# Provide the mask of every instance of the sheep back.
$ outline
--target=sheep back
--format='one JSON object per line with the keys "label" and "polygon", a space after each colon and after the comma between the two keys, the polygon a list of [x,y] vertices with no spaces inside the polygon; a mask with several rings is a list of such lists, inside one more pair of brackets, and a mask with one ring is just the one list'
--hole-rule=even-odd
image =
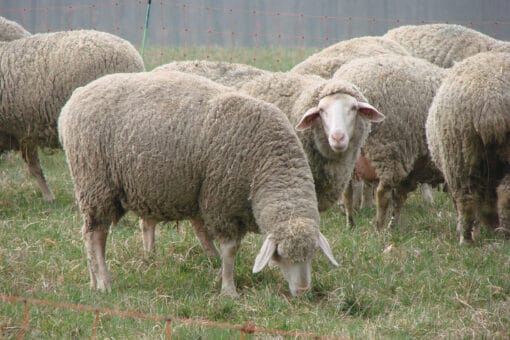
{"label": "sheep back", "polygon": [[497,44],[497,40],[475,30],[460,25],[452,24],[427,24],[425,25],[411,25],[401,26],[390,30],[383,36],[397,42],[401,45],[413,56],[425,59],[441,67],[450,68],[456,62],[478,53],[487,51]]}
{"label": "sheep back", "polygon": [[131,72],[144,70],[143,61],[138,53],[130,43],[111,34],[90,30],[73,31],[38,34],[22,39],[0,44],[0,87],[2,94],[2,102],[0,116],[0,131],[15,136],[21,141],[43,146],[58,147],[56,123],[60,110],[74,89],[87,83],[105,74],[120,72]]}
{"label": "sheep back", "polygon": [[29,32],[19,24],[17,22],[9,20],[5,18],[0,16],[0,41],[10,41],[30,36],[30,32]]}
{"label": "sheep back", "polygon": [[[510,53],[485,52],[468,58],[453,66],[438,90],[430,109],[426,126],[427,137],[432,158],[444,174],[449,187],[453,189],[464,188],[470,192],[481,188],[488,187],[489,181],[500,179],[509,160],[510,130]],[[493,166],[498,163],[502,166]]]}
{"label": "sheep back", "polygon": [[302,74],[314,74],[328,79],[332,77],[336,70],[346,63],[357,58],[386,54],[410,55],[404,48],[394,41],[380,37],[369,37],[362,37],[341,41],[322,50],[310,56],[306,59],[292,68],[290,71]]}
{"label": "sheep back", "polygon": [[216,61],[198,60],[193,61],[175,61],[158,67],[153,70],[154,72],[167,71],[178,71],[202,76],[226,86],[237,87],[250,80],[265,73],[266,71],[249,65]]}

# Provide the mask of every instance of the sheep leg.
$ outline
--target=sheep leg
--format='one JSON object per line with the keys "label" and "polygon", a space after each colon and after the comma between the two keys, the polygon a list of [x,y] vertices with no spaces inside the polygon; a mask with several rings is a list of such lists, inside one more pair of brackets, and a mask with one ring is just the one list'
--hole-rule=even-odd
{"label": "sheep leg", "polygon": [[151,256],[155,254],[155,232],[157,221],[150,219],[144,219],[140,218],[139,224],[142,232],[143,247],[145,256]]}
{"label": "sheep leg", "polygon": [[237,252],[240,242],[237,240],[220,240],[220,245],[222,261],[222,286],[221,290],[222,294],[232,297],[238,296],[235,286],[234,281],[234,272],[235,256]]}
{"label": "sheep leg", "polygon": [[346,216],[347,226],[351,228],[355,227],[355,224],[353,216],[353,179],[351,179],[343,193],[343,203]]}
{"label": "sheep leg", "polygon": [[497,194],[495,190],[486,189],[486,193],[485,191],[483,197],[479,211],[480,221],[489,229],[495,231],[498,227],[499,221],[498,217],[497,200]]}
{"label": "sheep leg", "polygon": [[457,232],[459,236],[459,244],[470,244],[474,242],[479,231],[475,226],[476,220],[476,212],[478,208],[478,199],[472,194],[467,193],[463,194],[457,192],[454,196],[455,204],[457,211]]}
{"label": "sheep leg", "polygon": [[363,190],[361,206],[363,208],[369,208],[373,206],[374,204],[374,189],[375,183],[373,182],[364,182],[363,185]]}
{"label": "sheep leg", "polygon": [[393,217],[391,223],[392,221],[392,226],[394,225],[398,225],[400,221],[400,215],[402,207],[406,200],[409,192],[405,189],[401,188],[396,189],[396,194],[394,200],[394,207],[392,215]]}
{"label": "sheep leg", "polygon": [[357,211],[361,208],[363,192],[364,188],[364,181],[362,180],[351,179],[352,187],[352,209],[353,211]]}
{"label": "sheep leg", "polygon": [[44,200],[51,202],[55,201],[55,197],[54,195],[48,186],[44,177],[40,162],[38,155],[37,148],[35,145],[25,145],[22,152],[22,156],[25,162],[27,163],[29,172],[33,177],[35,177],[42,192]]}
{"label": "sheep leg", "polygon": [[91,282],[90,283],[91,288],[99,290],[103,292],[111,292],[111,280],[109,272],[106,265],[105,256],[105,249],[108,232],[108,226],[103,225],[92,228],[86,222],[82,229],[83,238],[85,243],[89,270]]}
{"label": "sheep leg", "polygon": [[376,195],[376,226],[378,231],[382,231],[384,229],[385,223],[387,219],[389,207],[392,200],[392,188],[388,185],[387,185],[382,181],[380,181],[377,188]]}
{"label": "sheep leg", "polygon": [[207,255],[207,256],[212,258],[215,257],[219,257],[220,255],[215,245],[211,236],[204,226],[204,222],[200,219],[191,219],[190,222],[195,231],[197,237],[200,242],[202,248]]}
{"label": "sheep leg", "polygon": [[505,233],[507,238],[510,238],[510,174],[507,174],[502,180],[497,188],[497,206],[499,218],[499,225],[497,230]]}

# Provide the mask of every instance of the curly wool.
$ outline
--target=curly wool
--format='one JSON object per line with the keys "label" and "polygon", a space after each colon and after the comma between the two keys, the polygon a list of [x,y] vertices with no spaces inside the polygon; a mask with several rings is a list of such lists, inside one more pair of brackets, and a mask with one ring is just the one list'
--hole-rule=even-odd
{"label": "curly wool", "polygon": [[30,36],[31,34],[24,28],[21,25],[14,21],[9,20],[4,17],[0,16],[0,41],[10,41]]}
{"label": "curly wool", "polygon": [[[321,99],[331,94],[340,93],[348,94],[360,101],[368,102],[362,93],[356,87],[349,83],[341,80],[327,81],[316,76],[306,76],[290,72],[284,73],[278,72],[262,75],[243,85],[240,90],[262,100],[275,104],[285,113],[293,126],[297,124],[308,109],[316,107]],[[298,136],[302,143],[313,174],[319,207],[319,211],[325,211],[337,202],[347,183],[354,168],[355,161],[359,155],[360,148],[368,135],[370,128],[370,123],[358,116],[354,129],[355,133],[347,150],[341,153],[332,152],[322,126],[314,126],[310,129],[298,132]]]}
{"label": "curly wool", "polygon": [[488,52],[478,54],[456,64],[445,78],[432,103],[426,125],[427,137],[432,158],[443,173],[450,189],[455,192],[471,192],[481,194],[484,190],[495,191],[495,186],[507,170],[510,153],[508,148],[510,131],[510,54]]}
{"label": "curly wool", "polygon": [[452,67],[454,63],[481,52],[489,51],[495,48],[500,49],[505,48],[510,51],[509,44],[493,38],[470,28],[454,24],[426,24],[424,25],[410,25],[402,26],[389,30],[384,37],[395,41],[404,47],[413,56],[425,59],[441,67],[448,68]]}
{"label": "curly wool", "polygon": [[265,73],[266,71],[249,65],[216,61],[198,60],[193,61],[175,61],[158,67],[153,70],[154,72],[167,71],[176,71],[193,74],[205,77],[216,82],[226,86],[238,87],[250,80]]}
{"label": "curly wool", "polygon": [[301,74],[313,74],[328,79],[332,77],[336,70],[346,63],[358,58],[386,54],[410,55],[404,48],[394,41],[380,37],[369,37],[362,37],[341,41],[322,50],[310,56],[306,59],[292,68],[290,72],[295,72]]}
{"label": "curly wool", "polygon": [[363,148],[364,156],[369,159],[379,179],[392,186],[396,186],[404,180],[411,180],[410,175],[426,178],[419,178],[420,182],[437,181],[441,176],[431,162],[425,161],[426,166],[417,160],[429,157],[425,136],[425,124],[429,107],[440,84],[447,71],[424,60],[410,56],[383,55],[355,60],[341,67],[335,74],[333,79],[342,79],[356,84],[370,102],[384,113],[386,117],[384,121],[374,125]]}
{"label": "curly wool", "polygon": [[128,210],[135,211],[141,218],[162,221],[201,218],[213,237],[222,240],[240,240],[247,231],[273,233],[276,239],[283,240],[280,246],[284,254],[295,255],[298,261],[304,256],[309,258],[316,247],[314,242],[319,232],[319,216],[312,178],[301,144],[285,116],[275,106],[239,93],[199,76],[170,71],[111,75],[99,79],[76,91],[63,109],[59,121],[60,136],[72,174],[77,199],[86,222],[91,228],[104,227],[117,220]]}
{"label": "curly wool", "polygon": [[108,73],[144,71],[143,61],[139,54],[129,42],[110,34],[91,30],[79,30],[77,31],[59,32],[33,35],[26,38],[0,44],[0,88],[2,95],[2,104],[0,110],[0,132],[16,137],[21,144],[31,144],[50,147],[58,147],[57,129],[57,118],[60,110],[74,89]]}

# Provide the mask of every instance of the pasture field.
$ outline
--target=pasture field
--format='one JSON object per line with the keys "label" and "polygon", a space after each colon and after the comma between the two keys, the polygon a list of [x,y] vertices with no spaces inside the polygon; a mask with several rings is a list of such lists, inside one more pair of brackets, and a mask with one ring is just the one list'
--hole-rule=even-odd
{"label": "pasture field", "polygon": [[[42,151],[41,161],[49,184],[57,198],[55,203],[44,202],[37,184],[29,175],[19,155],[12,152],[0,157],[0,294],[170,316],[241,324],[250,320],[259,327],[294,330],[352,338],[510,338],[510,245],[502,236],[482,229],[481,241],[473,246],[458,246],[453,205],[447,194],[435,190],[433,204],[426,203],[418,192],[413,193],[403,209],[401,224],[390,231],[377,233],[373,222],[375,209],[363,209],[355,218],[357,228],[347,229],[345,218],[338,207],[322,215],[321,230],[329,240],[340,267],[334,268],[321,253],[313,260],[312,291],[299,298],[291,297],[287,285],[278,269],[264,269],[261,273],[252,274],[251,269],[262,240],[260,235],[251,234],[243,242],[236,261],[235,280],[240,296],[236,299],[220,296],[220,260],[206,258],[188,224],[183,222],[177,230],[173,223],[158,225],[156,242],[157,252],[153,258],[144,260],[141,237],[136,216],[130,212],[112,229],[107,242],[107,260],[113,276],[113,291],[108,295],[89,290],[89,276],[81,238],[81,216],[75,204],[72,183],[63,151],[48,152]],[[71,339],[90,338],[94,314],[31,305],[26,339]],[[98,324],[97,337],[101,339],[164,339],[165,332],[163,323],[103,315]],[[0,302],[0,338],[16,338],[23,322],[23,304]],[[184,339],[237,339],[239,332],[183,325],[176,322],[173,326],[174,337]],[[250,63],[266,69],[275,69],[275,54],[282,57],[279,63],[283,71],[305,57],[280,50],[256,51],[259,63]],[[154,68],[159,53],[175,53],[170,49],[166,52],[146,50],[146,56],[152,63],[147,68]],[[230,60],[229,50],[214,50],[211,59]],[[255,51],[247,50],[247,60],[233,59],[234,62],[248,62]],[[188,50],[187,59],[203,58],[202,51],[193,56]],[[248,339],[269,338],[263,335],[249,335]],[[174,58],[183,53],[176,50]]]}

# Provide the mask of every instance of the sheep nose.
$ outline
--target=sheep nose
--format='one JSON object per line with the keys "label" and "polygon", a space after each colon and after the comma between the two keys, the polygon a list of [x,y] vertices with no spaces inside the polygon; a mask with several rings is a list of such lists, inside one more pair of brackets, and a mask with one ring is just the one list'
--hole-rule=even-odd
{"label": "sheep nose", "polygon": [[332,142],[333,141],[338,144],[345,140],[346,135],[344,133],[340,132],[336,132],[331,135]]}

